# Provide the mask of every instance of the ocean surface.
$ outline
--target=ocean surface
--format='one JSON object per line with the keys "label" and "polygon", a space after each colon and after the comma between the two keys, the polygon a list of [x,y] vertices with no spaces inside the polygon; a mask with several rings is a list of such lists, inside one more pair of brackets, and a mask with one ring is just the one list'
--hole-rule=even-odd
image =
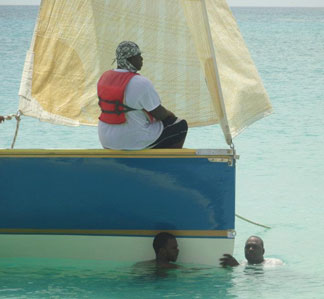
{"label": "ocean surface", "polygon": [[[174,271],[162,277],[146,273],[134,274],[130,264],[108,262],[24,259],[0,259],[0,298],[222,298],[324,298],[324,195],[324,149],[324,8],[233,8],[233,12],[273,104],[274,114],[255,123],[234,140],[240,159],[237,164],[237,213],[252,220],[270,226],[270,230],[236,219],[237,234],[234,255],[239,261],[244,259],[243,249],[245,240],[251,235],[257,235],[263,238],[265,245],[265,256],[279,258],[285,262],[284,266],[272,268],[246,268],[242,266],[229,270],[219,268],[196,271]],[[0,115],[16,113],[18,105],[18,92],[25,55],[30,43],[38,7],[0,6]],[[95,127],[74,128],[50,125],[24,116],[15,148],[100,148]],[[222,133],[217,126],[190,129],[185,148],[226,148]],[[15,120],[0,124],[0,148],[9,148],[15,131]]]}

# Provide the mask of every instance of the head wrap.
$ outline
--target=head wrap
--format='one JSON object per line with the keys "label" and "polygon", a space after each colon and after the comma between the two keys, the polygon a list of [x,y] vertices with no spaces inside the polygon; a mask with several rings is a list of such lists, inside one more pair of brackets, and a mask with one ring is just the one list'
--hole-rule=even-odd
{"label": "head wrap", "polygon": [[116,56],[117,64],[119,68],[128,70],[132,72],[137,72],[138,70],[126,59],[140,54],[141,54],[141,52],[139,46],[135,43],[131,41],[122,41],[118,46],[116,50]]}

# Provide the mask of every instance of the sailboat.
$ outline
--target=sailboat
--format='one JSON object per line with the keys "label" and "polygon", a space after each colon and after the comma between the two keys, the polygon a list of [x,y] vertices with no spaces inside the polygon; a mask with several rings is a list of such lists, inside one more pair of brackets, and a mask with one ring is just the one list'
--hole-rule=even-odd
{"label": "sailboat", "polygon": [[217,124],[221,126],[228,149],[149,149],[138,151],[129,151],[98,149],[94,150],[8,149],[0,150],[0,244],[0,257],[23,257],[68,258],[126,261],[138,261],[153,258],[152,239],[158,232],[166,231],[176,235],[180,247],[179,262],[218,265],[220,257],[225,253],[233,253],[235,234],[235,174],[237,155],[232,140],[253,122],[270,114],[272,109],[269,99],[233,16],[225,0],[42,0],[30,48],[27,53],[19,93],[19,111],[23,116],[36,118],[42,121],[68,126],[97,125],[99,113],[96,84],[101,74],[112,67],[116,47],[122,40],[131,40],[137,43],[144,52],[145,65],[141,73],[152,81],[162,100],[163,105],[188,122],[189,127]]}

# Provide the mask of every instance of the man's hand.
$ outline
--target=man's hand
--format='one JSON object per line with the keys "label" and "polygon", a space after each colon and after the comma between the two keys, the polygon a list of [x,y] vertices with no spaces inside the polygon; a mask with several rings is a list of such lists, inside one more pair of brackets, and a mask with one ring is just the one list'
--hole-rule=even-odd
{"label": "man's hand", "polygon": [[237,261],[232,255],[228,254],[224,254],[222,259],[221,257],[220,259],[220,263],[222,267],[231,266],[229,267],[234,267],[239,265],[239,263]]}
{"label": "man's hand", "polygon": [[4,117],[0,115],[0,123],[4,122],[5,120],[5,118]]}

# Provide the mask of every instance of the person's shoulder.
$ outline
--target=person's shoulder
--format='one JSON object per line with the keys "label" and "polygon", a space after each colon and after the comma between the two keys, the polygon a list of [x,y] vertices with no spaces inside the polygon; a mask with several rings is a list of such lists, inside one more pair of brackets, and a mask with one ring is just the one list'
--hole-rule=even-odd
{"label": "person's shoulder", "polygon": [[135,76],[131,79],[132,84],[133,83],[139,85],[141,85],[141,87],[151,88],[153,87],[153,83],[147,78],[139,74]]}
{"label": "person's shoulder", "polygon": [[179,269],[184,268],[181,266],[176,264],[170,263],[157,263],[155,259],[151,260],[143,261],[138,262],[133,265],[134,268],[153,268],[151,267],[157,268],[174,269]]}
{"label": "person's shoulder", "polygon": [[156,263],[155,259],[151,260],[143,261],[138,262],[132,266],[136,267],[144,267],[149,266],[157,264]]}
{"label": "person's shoulder", "polygon": [[182,269],[184,268],[180,265],[171,263],[167,263],[163,264],[158,264],[159,267],[169,269]]}

